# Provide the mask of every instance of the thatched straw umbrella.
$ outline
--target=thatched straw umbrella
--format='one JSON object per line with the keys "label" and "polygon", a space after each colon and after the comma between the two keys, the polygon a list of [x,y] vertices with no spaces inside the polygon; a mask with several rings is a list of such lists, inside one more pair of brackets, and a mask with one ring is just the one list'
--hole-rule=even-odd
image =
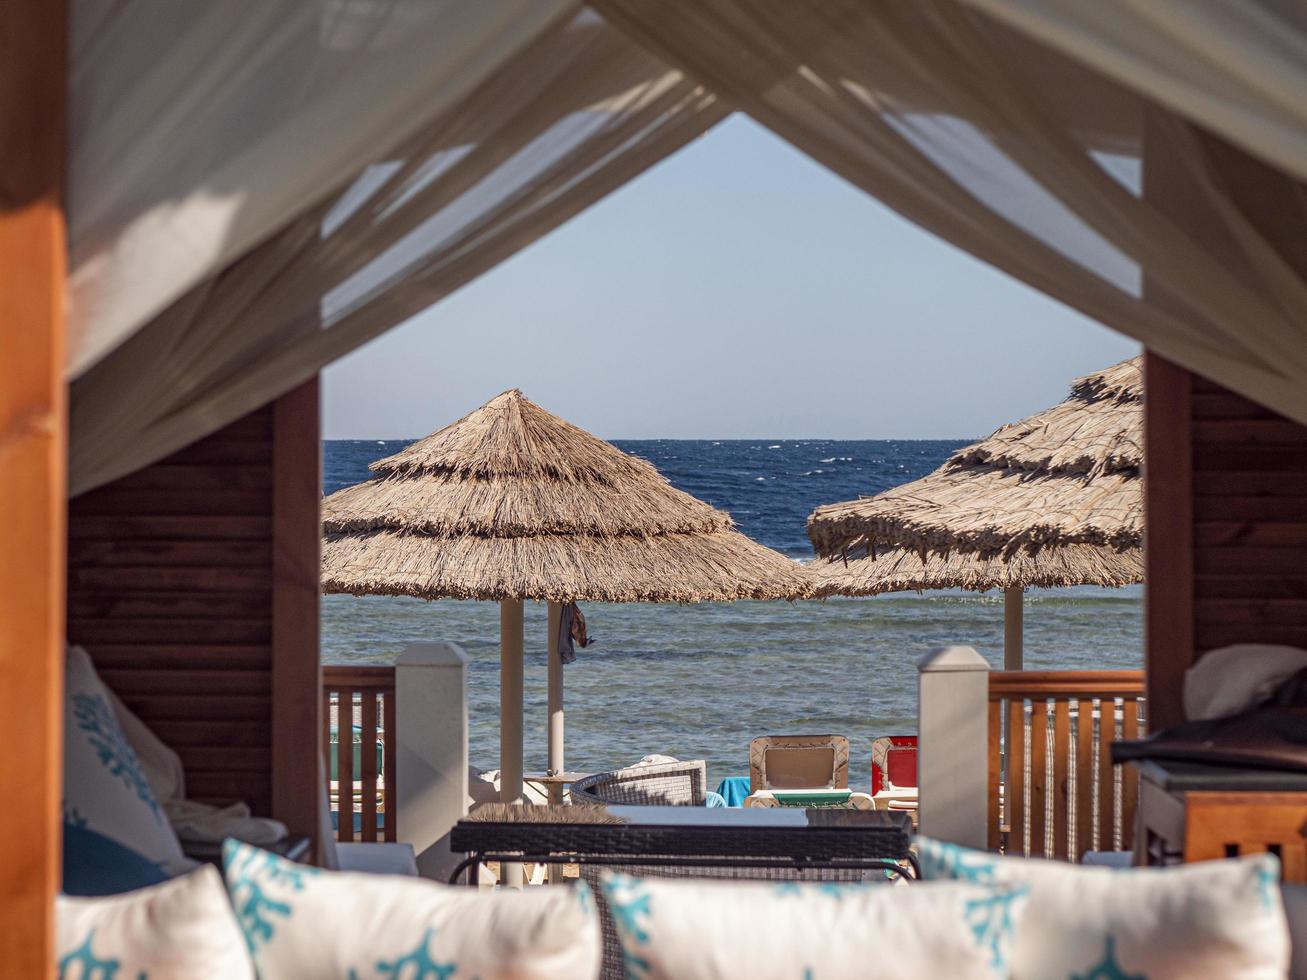
{"label": "thatched straw umbrella", "polygon": [[819,507],[808,520],[809,536],[821,559],[810,566],[820,595],[868,595],[883,592],[957,587],[979,591],[1005,589],[1005,666],[1020,670],[1023,597],[1025,587],[1094,584],[1113,588],[1142,581],[1142,380],[1138,357],[1076,381],[1070,397],[1051,409],[1003,427],[985,440],[956,451],[939,469],[921,479],[867,498]]}
{"label": "thatched straw umbrella", "polygon": [[737,532],[729,515],[671,486],[650,463],[629,455],[548,412],[511,389],[451,425],[372,465],[373,479],[332,493],[324,502],[323,588],[325,592],[493,600],[501,602],[501,791],[506,802],[516,800],[522,793],[522,600],[549,602],[550,770],[562,771],[562,675],[555,645],[560,604],[580,600],[611,602],[687,602],[795,598],[811,595],[811,581],[793,561]]}

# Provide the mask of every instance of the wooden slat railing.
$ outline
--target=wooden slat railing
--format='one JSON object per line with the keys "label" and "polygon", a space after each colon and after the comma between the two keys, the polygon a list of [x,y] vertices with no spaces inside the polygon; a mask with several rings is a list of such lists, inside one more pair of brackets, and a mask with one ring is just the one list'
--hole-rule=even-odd
{"label": "wooden slat railing", "polygon": [[1011,853],[1078,861],[1086,850],[1130,850],[1138,786],[1134,771],[1111,765],[1109,749],[1111,741],[1141,737],[1145,726],[1143,671],[1063,671],[1059,672],[993,672],[989,679],[989,796],[988,829],[990,848]]}
{"label": "wooden slat railing", "polygon": [[[339,732],[336,755],[337,773],[332,783],[331,804],[337,815],[337,836],[340,841],[394,841],[396,837],[395,809],[393,804],[395,789],[395,672],[392,666],[323,666],[323,741],[329,775],[331,767],[331,731]],[[358,765],[356,772],[352,733],[354,724],[359,726]]]}

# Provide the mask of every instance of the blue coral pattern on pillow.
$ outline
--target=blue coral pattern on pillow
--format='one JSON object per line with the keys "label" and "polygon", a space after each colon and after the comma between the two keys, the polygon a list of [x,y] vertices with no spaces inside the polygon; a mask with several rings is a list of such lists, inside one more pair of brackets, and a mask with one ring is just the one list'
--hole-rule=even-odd
{"label": "blue coral pattern on pillow", "polygon": [[248,844],[229,839],[223,846],[227,893],[246,944],[261,980],[296,980],[330,976],[343,980],[490,980],[495,977],[520,977],[535,980],[585,980],[598,966],[600,937],[594,898],[586,887],[552,888],[490,894],[409,876],[333,871],[304,866]]}
{"label": "blue coral pattern on pillow", "polygon": [[[117,980],[117,974],[121,967],[121,961],[109,956],[99,957],[93,950],[96,929],[90,929],[81,944],[60,958],[58,964],[58,980]],[[148,973],[143,971],[138,974],[137,980],[148,980]]]}
{"label": "blue coral pattern on pillow", "polygon": [[235,912],[251,953],[255,955],[260,947],[274,938],[278,923],[293,914],[293,906],[289,900],[273,898],[269,893],[269,886],[280,884],[292,892],[302,892],[308,878],[319,873],[318,869],[292,862],[256,847],[229,839],[224,842],[223,853],[226,882]]}
{"label": "blue coral pattern on pillow", "polygon": [[644,980],[649,975],[650,965],[643,948],[649,945],[648,921],[651,915],[651,898],[641,879],[621,874],[612,874],[604,879],[602,888],[618,933],[627,980]]}
{"label": "blue coral pattern on pillow", "polygon": [[[901,915],[909,915],[904,900],[930,899],[928,918],[945,926],[936,939],[965,961],[966,976],[1006,977],[1017,918],[1025,902],[1028,889],[979,884],[899,891],[883,884],[786,880],[778,882],[701,882],[668,880],[605,872],[599,881],[620,943],[624,976],[630,980],[678,980],[686,967],[680,950],[699,950],[696,976],[719,978],[728,964],[741,975],[806,980],[863,975],[867,962],[855,949],[858,943],[880,945],[895,934],[892,927],[867,914],[878,898]],[[804,941],[783,950],[757,951],[775,936],[786,936],[789,943]],[[861,936],[861,923],[878,922],[887,932],[878,938],[876,925]],[[852,943],[830,943],[831,929]],[[854,927],[858,937],[840,929]]]}
{"label": "blue coral pattern on pillow", "polygon": [[95,749],[101,762],[113,777],[120,779],[154,814],[157,819],[164,819],[139,759],[121,729],[111,707],[101,694],[77,693],[70,698],[76,725]]}
{"label": "blue coral pattern on pillow", "polygon": [[146,771],[119,723],[109,692],[97,674],[87,652],[72,646],[67,650],[65,685],[63,804],[71,826],[97,833],[158,866],[168,876],[191,870],[196,864],[184,856],[176,834],[150,786]]}
{"label": "blue coral pattern on pillow", "polygon": [[[916,841],[923,878],[1027,888],[1030,907],[1014,945],[1012,970],[1015,976],[1064,976],[1071,980],[1139,980],[1195,976],[1249,977],[1278,976],[1287,955],[1279,889],[1280,861],[1268,854],[1159,870],[1090,868],[1064,862],[997,855],[919,836]],[[969,903],[967,920],[980,936],[1000,912]]]}

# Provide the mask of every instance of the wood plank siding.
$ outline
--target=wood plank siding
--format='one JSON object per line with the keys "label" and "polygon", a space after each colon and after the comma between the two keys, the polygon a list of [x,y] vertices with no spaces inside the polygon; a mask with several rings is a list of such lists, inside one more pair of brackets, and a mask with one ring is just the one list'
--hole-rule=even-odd
{"label": "wood plank siding", "polygon": [[1145,491],[1148,502],[1147,587],[1149,694],[1153,728],[1180,720],[1180,688],[1184,670],[1206,651],[1234,643],[1253,642],[1307,646],[1307,428],[1214,383],[1149,355],[1146,396],[1148,446]]}
{"label": "wood plank siding", "polygon": [[68,551],[68,637],[87,648],[105,682],[183,759],[188,797],[214,803],[245,801],[256,814],[278,816],[302,834],[315,831],[319,794],[317,588],[320,481],[316,380],[158,463],[75,498],[70,505]]}
{"label": "wood plank siding", "polygon": [[1307,648],[1307,429],[1197,375],[1192,376],[1194,606],[1194,645],[1199,652],[1238,642],[1284,643]]}

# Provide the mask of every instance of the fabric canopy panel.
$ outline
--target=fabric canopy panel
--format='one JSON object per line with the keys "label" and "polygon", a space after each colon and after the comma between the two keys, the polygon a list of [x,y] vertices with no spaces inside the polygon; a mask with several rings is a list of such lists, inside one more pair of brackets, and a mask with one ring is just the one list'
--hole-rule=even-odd
{"label": "fabric canopy panel", "polygon": [[568,0],[501,0],[473,5],[455,0],[391,0],[385,4],[291,0],[233,0],[212,4],[72,0],[70,7],[69,231],[70,257],[69,376],[76,377],[192,287],[238,258],[388,148],[449,108],[572,5]]}
{"label": "fabric canopy panel", "polygon": [[[1307,9],[1269,0],[1238,5],[1188,0],[1083,4],[1065,0],[933,0],[888,4],[870,0],[717,0],[671,5],[645,0],[592,0],[606,18],[821,162],[920,225],[1027,283],[1144,343],[1167,357],[1303,422],[1307,417],[1307,263],[1289,251],[1307,220],[1307,194],[1298,179],[1307,174]],[[1257,161],[1234,148],[1235,142],[1279,166]]]}
{"label": "fabric canopy panel", "polygon": [[[373,38],[352,48],[363,65],[393,49],[397,72],[372,92],[387,108],[328,123],[316,110],[304,119],[286,109],[294,138],[285,146],[259,132],[250,149],[267,149],[267,159],[239,161],[240,133],[223,132],[219,148],[232,156],[231,184],[252,189],[286,175],[275,164],[287,153],[316,176],[288,183],[265,207],[244,206],[235,191],[221,206],[205,195],[222,181],[180,177],[175,215],[166,189],[159,204],[132,204],[131,194],[105,198],[117,210],[98,232],[93,220],[74,217],[75,252],[87,255],[74,287],[74,305],[85,322],[79,366],[129,332],[132,319],[168,299],[171,304],[77,379],[72,389],[70,490],[74,495],[156,460],[278,396],[342,355],[428,306],[541,236],[701,133],[729,111],[715,97],[647,54],[590,12],[558,11],[558,3],[496,3],[340,5],[365,19],[347,32]],[[173,241],[166,233],[205,235],[177,269],[167,264]],[[435,34],[442,17],[449,20],[449,52],[407,38]],[[282,4],[293,41],[306,8],[322,12],[322,5]],[[134,277],[165,279],[145,300],[132,294]],[[428,57],[445,64],[442,75],[413,66]],[[159,97],[157,78],[133,79],[148,94]],[[180,135],[160,124],[169,145]],[[313,158],[323,153],[333,162],[320,168]],[[97,238],[107,243],[102,256],[91,245]],[[196,37],[201,48],[222,38]],[[485,8],[484,22],[465,11]],[[240,44],[260,50],[244,32]],[[326,58],[310,45],[309,60]],[[231,245],[215,250],[214,235]],[[174,298],[175,284],[190,287]]]}
{"label": "fabric canopy panel", "polygon": [[73,3],[69,208],[72,267],[71,491],[83,491],[159,458],[284,392],[336,358],[451,292],[711,127],[733,104],[916,223],[1027,283],[1138,339],[1165,357],[1307,423],[1307,259],[1291,252],[1307,217],[1307,9],[1278,0],[1232,4],[1208,0],[920,0],[704,0],[690,5],[633,0],[580,0],[397,0],[388,4],[241,0],[195,11],[188,5]]}

